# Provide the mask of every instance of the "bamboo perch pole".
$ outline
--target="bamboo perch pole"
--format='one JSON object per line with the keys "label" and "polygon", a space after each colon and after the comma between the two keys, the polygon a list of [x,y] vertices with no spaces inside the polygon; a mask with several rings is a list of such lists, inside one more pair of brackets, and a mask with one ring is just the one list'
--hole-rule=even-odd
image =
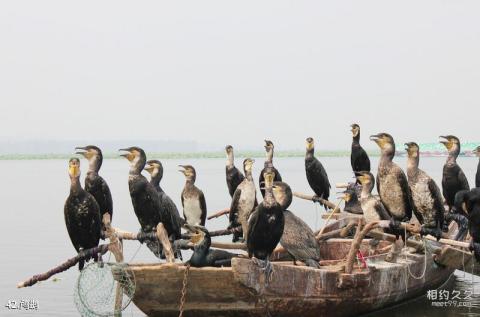
{"label": "bamboo perch pole", "polygon": [[229,214],[230,212],[230,208],[226,208],[224,209],[219,211],[214,214],[211,215],[207,217],[207,220],[209,220],[220,217],[226,214]]}
{"label": "bamboo perch pole", "polygon": [[333,212],[337,213],[341,211],[338,207],[338,206],[331,202],[322,198],[315,196],[305,194],[296,192],[293,192],[293,196],[294,196],[298,198],[315,202],[319,202],[322,204],[323,204],[331,209],[333,209]]}

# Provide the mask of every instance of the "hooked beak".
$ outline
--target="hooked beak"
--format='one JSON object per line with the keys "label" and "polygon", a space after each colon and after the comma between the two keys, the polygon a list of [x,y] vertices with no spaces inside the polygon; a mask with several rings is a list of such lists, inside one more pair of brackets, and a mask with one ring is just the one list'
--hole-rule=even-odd
{"label": "hooked beak", "polygon": [[184,165],[177,165],[183,169],[177,170],[180,172],[184,174],[184,176],[186,172],[185,169]]}
{"label": "hooked beak", "polygon": [[378,134],[376,135],[371,135],[370,138],[371,141],[375,141],[376,142],[380,138]]}
{"label": "hooked beak", "polygon": [[85,147],[75,147],[76,152],[74,153],[77,154],[81,155],[86,156],[84,155],[88,152],[87,151]]}
{"label": "hooked beak", "polygon": [[122,153],[118,155],[124,157],[128,159],[128,155],[130,154],[130,150],[128,149],[120,149],[117,151],[122,152],[128,152],[126,153]]}
{"label": "hooked beak", "polygon": [[440,136],[438,137],[445,140],[440,140],[439,143],[441,143],[445,145],[445,146],[449,143],[447,137],[445,136]]}

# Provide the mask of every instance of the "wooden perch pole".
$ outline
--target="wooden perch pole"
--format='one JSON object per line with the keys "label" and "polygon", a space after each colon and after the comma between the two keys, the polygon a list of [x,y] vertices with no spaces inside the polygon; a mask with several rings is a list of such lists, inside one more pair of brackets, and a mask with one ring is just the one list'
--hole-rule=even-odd
{"label": "wooden perch pole", "polygon": [[82,255],[78,254],[78,255],[69,259],[63,263],[52,269],[44,273],[35,275],[25,281],[21,282],[17,284],[17,288],[30,287],[41,281],[44,281],[48,279],[52,276],[59,273],[63,272],[72,267],[76,265],[80,260],[84,260],[90,258],[94,255],[98,254],[102,255],[106,253],[109,249],[109,244],[104,244],[90,249],[84,250]]}
{"label": "wooden perch pole", "polygon": [[331,202],[322,198],[315,196],[305,194],[296,192],[293,192],[293,196],[297,197],[298,198],[315,202],[319,202],[324,205],[330,208],[331,209],[336,213],[341,211],[338,206]]}
{"label": "wooden perch pole", "polygon": [[221,210],[216,213],[211,215],[207,217],[207,220],[209,220],[220,217],[226,214],[229,214],[230,212],[230,208],[226,208],[226,209]]}
{"label": "wooden perch pole", "polygon": [[352,273],[354,261],[357,253],[359,251],[362,241],[367,233],[379,226],[378,225],[378,222],[373,222],[366,224],[362,230],[362,222],[363,221],[359,220],[354,238],[347,257],[347,261],[345,267],[345,273],[350,274]]}
{"label": "wooden perch pole", "polygon": [[158,239],[162,245],[163,247],[164,255],[165,253],[167,263],[174,263],[175,259],[172,247],[170,242],[168,238],[168,235],[164,226],[162,223],[158,223],[156,232]]}
{"label": "wooden perch pole", "polygon": [[209,233],[211,237],[229,235],[235,233],[242,233],[242,227],[240,226],[237,227],[214,231],[209,232]]}

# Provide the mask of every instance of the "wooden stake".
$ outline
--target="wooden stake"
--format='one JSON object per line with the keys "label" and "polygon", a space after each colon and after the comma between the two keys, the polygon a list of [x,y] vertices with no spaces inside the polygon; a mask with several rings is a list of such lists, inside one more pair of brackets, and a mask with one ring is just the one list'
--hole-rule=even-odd
{"label": "wooden stake", "polygon": [[226,214],[229,214],[230,212],[230,208],[226,208],[226,209],[221,210],[216,213],[211,215],[207,217],[207,220],[209,220],[220,217]]}

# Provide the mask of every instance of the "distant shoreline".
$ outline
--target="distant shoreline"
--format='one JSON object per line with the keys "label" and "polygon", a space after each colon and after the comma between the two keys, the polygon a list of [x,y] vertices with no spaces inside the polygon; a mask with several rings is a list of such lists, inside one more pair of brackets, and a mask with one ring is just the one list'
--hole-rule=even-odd
{"label": "distant shoreline", "polygon": [[[198,159],[221,158],[225,158],[225,153],[220,151],[210,152],[194,152],[190,153],[174,152],[155,152],[147,153],[147,157],[159,159],[184,159],[189,158]],[[0,155],[0,160],[43,160],[66,159],[79,155],[71,154],[52,154],[46,153],[44,154],[4,154]],[[350,151],[318,151],[317,157],[346,157],[350,156]],[[305,153],[302,151],[278,151],[274,153],[276,157],[304,157]],[[260,151],[247,151],[243,152],[239,151],[234,154],[238,157],[251,157],[255,158],[264,157],[264,152]],[[422,156],[446,156],[446,152],[422,152]],[[104,153],[104,159],[115,159],[120,158],[118,153]],[[367,151],[369,156],[374,157],[378,157],[381,153],[378,151]],[[468,157],[473,156],[470,151],[459,154],[462,156]],[[397,156],[405,156],[405,151],[398,151]]]}

